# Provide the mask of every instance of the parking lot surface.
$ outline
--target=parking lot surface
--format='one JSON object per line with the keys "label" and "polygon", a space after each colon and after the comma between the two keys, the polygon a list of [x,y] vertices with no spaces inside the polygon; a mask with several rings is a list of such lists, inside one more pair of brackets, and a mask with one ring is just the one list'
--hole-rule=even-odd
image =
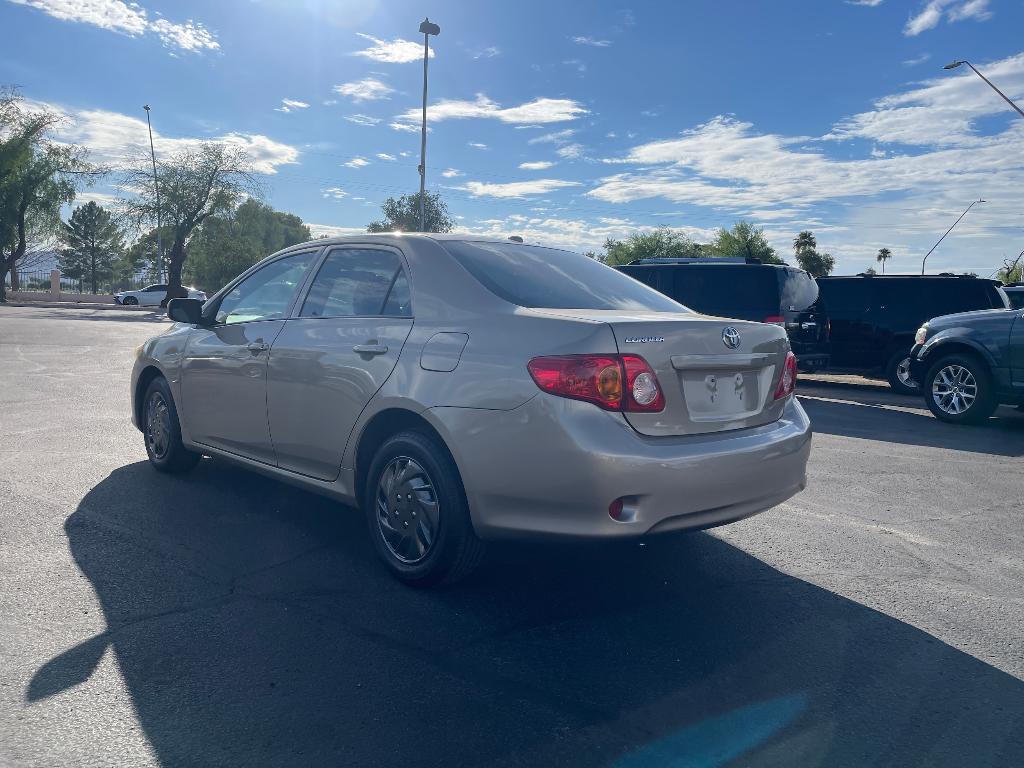
{"label": "parking lot surface", "polygon": [[616,546],[518,544],[493,548],[483,568],[466,583],[433,592],[414,591],[395,583],[375,561],[359,515],[322,498],[208,459],[187,477],[167,477],[149,469],[140,434],[129,424],[127,384],[134,346],[168,326],[156,312],[0,307],[0,765],[485,765],[1010,766],[1024,763],[1024,413],[1004,408],[984,427],[956,427],[935,421],[918,398],[894,396],[884,385],[825,377],[802,379],[798,390],[815,430],[807,491],[765,514],[713,531]]}

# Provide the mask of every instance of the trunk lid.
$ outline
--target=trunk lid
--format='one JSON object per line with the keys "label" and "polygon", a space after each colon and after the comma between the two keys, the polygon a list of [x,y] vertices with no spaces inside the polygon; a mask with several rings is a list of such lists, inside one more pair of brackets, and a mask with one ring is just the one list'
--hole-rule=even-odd
{"label": "trunk lid", "polygon": [[[583,318],[607,323],[612,330],[620,353],[642,356],[655,372],[666,401],[665,409],[658,413],[627,412],[623,414],[632,427],[643,435],[660,436],[702,434],[753,427],[772,422],[781,417],[785,402],[774,400],[774,394],[790,347],[785,331],[777,325],[712,317],[697,314],[592,310],[538,310],[546,314]],[[739,338],[735,348],[726,345],[725,337],[736,338],[726,330],[731,328]]]}

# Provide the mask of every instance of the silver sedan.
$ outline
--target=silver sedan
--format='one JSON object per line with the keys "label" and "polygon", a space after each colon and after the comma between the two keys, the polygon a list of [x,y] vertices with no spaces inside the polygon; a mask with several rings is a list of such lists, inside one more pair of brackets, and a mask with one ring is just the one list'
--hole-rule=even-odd
{"label": "silver sedan", "polygon": [[561,250],[464,236],[391,234],[342,237],[295,246],[266,258],[205,302],[176,298],[168,309],[175,326],[140,346],[131,381],[133,423],[143,432],[150,461],[160,471],[179,472],[193,468],[205,453],[360,507],[367,518],[374,546],[392,573],[409,584],[426,585],[462,578],[480,561],[484,540],[532,535],[585,538],[626,538],[720,525],[764,511],[804,489],[811,438],[809,419],[793,395],[797,370],[784,330],[773,325],[702,316],[591,258]]}

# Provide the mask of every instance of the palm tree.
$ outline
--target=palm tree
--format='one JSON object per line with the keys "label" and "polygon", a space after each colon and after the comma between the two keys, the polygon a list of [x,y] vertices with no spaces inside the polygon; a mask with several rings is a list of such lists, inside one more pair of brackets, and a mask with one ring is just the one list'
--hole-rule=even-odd
{"label": "palm tree", "polygon": [[793,242],[794,251],[798,254],[806,250],[811,251],[816,250],[816,239],[811,231],[801,231]]}
{"label": "palm tree", "polygon": [[893,257],[890,249],[882,247],[879,251],[876,257],[876,261],[882,265],[882,273],[885,274],[885,267],[886,261]]}

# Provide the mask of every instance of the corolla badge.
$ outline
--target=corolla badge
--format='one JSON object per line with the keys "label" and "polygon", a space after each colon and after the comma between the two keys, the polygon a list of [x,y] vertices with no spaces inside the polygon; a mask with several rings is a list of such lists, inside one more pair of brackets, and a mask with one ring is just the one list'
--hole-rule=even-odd
{"label": "corolla badge", "polygon": [[624,338],[624,343],[657,343],[664,342],[665,338],[662,336],[629,336]]}
{"label": "corolla badge", "polygon": [[734,327],[728,326],[722,332],[722,340],[726,347],[730,349],[736,349],[740,346],[741,340],[740,334],[738,332]]}

